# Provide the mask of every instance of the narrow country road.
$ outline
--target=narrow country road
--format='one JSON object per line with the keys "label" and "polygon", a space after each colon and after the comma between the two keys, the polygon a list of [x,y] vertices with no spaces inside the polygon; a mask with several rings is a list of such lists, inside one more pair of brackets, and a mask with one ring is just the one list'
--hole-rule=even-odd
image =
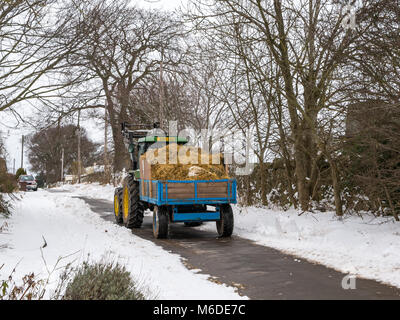
{"label": "narrow country road", "polygon": [[[180,255],[188,268],[201,269],[201,272],[213,276],[209,280],[237,287],[239,294],[247,296],[251,299],[400,299],[400,290],[371,280],[356,279],[356,290],[344,290],[341,285],[344,274],[318,264],[314,264],[268,247],[258,245],[251,241],[236,236],[226,239],[218,239],[215,232],[209,232],[183,226],[183,224],[170,224],[170,238],[165,240],[157,240],[152,237],[152,220],[151,216],[146,216],[141,229],[133,229],[133,233],[138,236],[151,241],[169,251]],[[105,220],[114,221],[113,212],[113,204],[108,201],[79,197],[89,204],[92,210],[97,213]]]}

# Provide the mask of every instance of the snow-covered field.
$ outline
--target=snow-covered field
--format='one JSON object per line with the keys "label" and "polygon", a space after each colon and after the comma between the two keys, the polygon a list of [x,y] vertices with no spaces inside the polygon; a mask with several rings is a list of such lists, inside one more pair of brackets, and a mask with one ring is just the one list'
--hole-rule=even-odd
{"label": "snow-covered field", "polygon": [[[280,211],[258,208],[241,208],[234,205],[235,224],[234,235],[253,240],[259,244],[271,247],[296,256],[331,267],[336,270],[366,278],[373,279],[396,286],[400,288],[400,223],[395,222],[393,218],[384,217],[376,218],[372,215],[365,214],[361,217],[356,215],[346,216],[341,220],[332,212],[305,213],[299,216],[296,210]],[[67,186],[68,190],[82,194],[87,194],[87,191],[93,189],[96,197],[112,200],[110,186],[103,187],[96,185]],[[215,231],[215,223],[206,223],[201,228]]]}
{"label": "snow-covered field", "polygon": [[[159,299],[245,299],[236,293],[234,288],[217,284],[208,280],[208,276],[186,269],[179,256],[168,252],[151,242],[135,236],[127,229],[110,222],[105,221],[92,211],[84,201],[76,198],[72,198],[73,195],[93,195],[99,198],[112,199],[113,188],[109,186],[103,187],[96,185],[83,185],[74,187],[66,187],[74,193],[51,193],[44,191],[22,193],[23,199],[15,204],[15,208],[11,218],[7,220],[0,218],[0,227],[6,220],[9,227],[7,232],[0,234],[0,265],[5,265],[0,271],[0,279],[6,279],[16,265],[17,267],[13,279],[20,279],[25,275],[33,271],[39,279],[46,279],[60,257],[67,257],[60,261],[50,278],[51,282],[45,297],[50,298],[58,282],[59,275],[63,270],[63,266],[70,262],[76,265],[85,260],[98,261],[106,259],[124,264],[141,286],[146,289],[149,297]],[[40,249],[43,245],[45,240],[48,244],[42,249],[43,257]],[[2,245],[7,247],[1,249]]]}

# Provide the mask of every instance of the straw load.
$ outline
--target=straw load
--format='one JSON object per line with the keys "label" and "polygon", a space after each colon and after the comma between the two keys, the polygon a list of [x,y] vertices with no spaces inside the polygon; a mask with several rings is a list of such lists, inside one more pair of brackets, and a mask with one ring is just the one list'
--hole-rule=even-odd
{"label": "straw load", "polygon": [[155,149],[151,148],[146,153],[141,156],[141,161],[145,160],[145,162],[150,166],[151,176],[151,180],[210,180],[225,179],[229,178],[223,164],[223,158],[221,154],[210,154],[200,148],[189,146],[173,144],[169,144],[161,148]]}

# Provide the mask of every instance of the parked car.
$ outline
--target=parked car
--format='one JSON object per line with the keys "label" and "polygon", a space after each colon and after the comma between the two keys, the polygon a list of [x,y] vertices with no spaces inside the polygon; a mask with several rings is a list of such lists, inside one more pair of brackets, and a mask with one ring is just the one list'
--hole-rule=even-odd
{"label": "parked car", "polygon": [[23,191],[30,190],[37,191],[38,187],[38,185],[35,179],[32,175],[21,175],[18,181],[19,189]]}

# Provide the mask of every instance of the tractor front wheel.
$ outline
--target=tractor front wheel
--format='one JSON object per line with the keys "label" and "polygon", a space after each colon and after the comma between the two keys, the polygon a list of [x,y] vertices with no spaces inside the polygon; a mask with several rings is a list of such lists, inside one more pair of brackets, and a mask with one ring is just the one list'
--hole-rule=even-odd
{"label": "tractor front wheel", "polygon": [[155,206],[153,212],[153,234],[156,239],[168,238],[168,227],[169,221],[168,216],[168,212],[165,207],[163,207]]}
{"label": "tractor front wheel", "polygon": [[114,194],[114,216],[117,224],[122,224],[123,220],[123,215],[122,211],[123,205],[123,188],[121,187],[117,188],[116,187]]}
{"label": "tractor front wheel", "polygon": [[123,224],[128,228],[140,228],[143,222],[144,210],[143,204],[140,200],[139,187],[139,183],[131,176],[129,176],[124,179],[122,200]]}
{"label": "tractor front wheel", "polygon": [[234,224],[233,212],[231,207],[229,204],[225,204],[220,206],[220,220],[216,222],[217,231],[219,236],[222,237],[229,237],[231,236],[233,232]]}

